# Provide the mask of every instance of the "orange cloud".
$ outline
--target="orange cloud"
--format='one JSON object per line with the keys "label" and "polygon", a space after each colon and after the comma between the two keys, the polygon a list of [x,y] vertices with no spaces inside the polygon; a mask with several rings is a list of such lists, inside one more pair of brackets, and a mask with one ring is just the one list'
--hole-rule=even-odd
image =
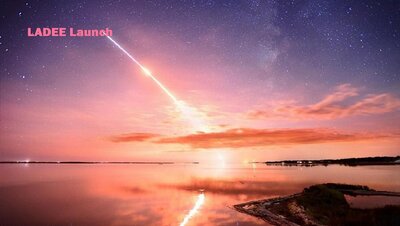
{"label": "orange cloud", "polygon": [[248,116],[253,119],[274,118],[272,117],[283,118],[293,118],[302,119],[306,118],[317,119],[332,119],[358,115],[365,115],[380,114],[394,111],[400,109],[400,99],[395,97],[388,93],[376,94],[371,94],[353,103],[348,103],[351,97],[359,96],[359,90],[349,84],[343,84],[335,88],[335,92],[334,92],[315,104],[305,106],[293,105],[281,105],[275,108],[271,111],[261,110],[249,111]]}
{"label": "orange cloud", "polygon": [[130,133],[128,134],[124,134],[111,137],[110,140],[117,143],[122,142],[141,142],[146,141],[159,136],[158,134],[146,133]]}
{"label": "orange cloud", "polygon": [[283,145],[306,144],[336,142],[350,142],[388,137],[383,135],[363,134],[346,134],[327,129],[278,129],[274,130],[264,129],[258,129],[238,128],[220,132],[202,133],[192,134],[183,136],[160,138],[154,141],[155,143],[172,144],[183,144],[191,146],[193,148],[232,148],[253,147],[262,146]]}

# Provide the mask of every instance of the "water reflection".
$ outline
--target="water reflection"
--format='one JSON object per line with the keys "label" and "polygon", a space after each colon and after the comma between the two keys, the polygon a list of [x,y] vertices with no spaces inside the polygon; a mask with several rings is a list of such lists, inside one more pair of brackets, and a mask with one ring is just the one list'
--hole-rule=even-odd
{"label": "water reflection", "polygon": [[160,185],[160,188],[163,189],[168,188],[194,192],[203,189],[210,193],[220,196],[232,196],[231,199],[241,200],[245,195],[246,199],[250,199],[260,197],[269,197],[289,194],[294,193],[301,191],[301,189],[310,185],[310,183],[298,182],[289,183],[285,186],[282,186],[282,182],[276,181],[258,181],[245,179],[231,180],[223,179],[201,178],[192,178],[186,182],[182,183],[173,183]]}
{"label": "water reflection", "polygon": [[192,209],[188,213],[180,224],[180,226],[185,226],[189,221],[197,212],[198,210],[204,202],[205,198],[205,197],[204,193],[200,193],[202,194],[199,194],[196,202]]}
{"label": "water reflection", "polygon": [[400,205],[400,197],[390,196],[355,196],[345,195],[345,197],[350,206],[354,208],[360,208],[364,209],[373,208],[381,208],[387,205]]}
{"label": "water reflection", "polygon": [[[224,171],[200,165],[157,165],[153,166],[133,165],[126,166],[120,165],[73,166],[63,165],[35,165],[27,167],[16,165],[0,165],[0,215],[1,225],[94,225],[98,226],[107,225],[252,225],[265,225],[264,222],[232,210],[230,206],[241,202],[295,193],[312,184],[328,182],[362,184],[378,190],[400,191],[400,182],[397,178],[400,167],[396,166],[362,167],[347,167],[337,166],[305,168],[301,170],[295,167],[268,167],[261,165],[244,167],[234,165],[225,167]],[[204,188],[204,194],[198,193]]]}

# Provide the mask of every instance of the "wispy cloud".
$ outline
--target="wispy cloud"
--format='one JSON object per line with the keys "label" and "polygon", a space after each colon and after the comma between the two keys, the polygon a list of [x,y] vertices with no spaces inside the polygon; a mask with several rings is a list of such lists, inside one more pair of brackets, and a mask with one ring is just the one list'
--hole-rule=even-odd
{"label": "wispy cloud", "polygon": [[309,144],[335,142],[350,142],[388,137],[388,135],[369,134],[347,133],[342,133],[328,129],[274,129],[276,130],[262,129],[236,128],[238,129],[232,129],[221,132],[201,133],[172,137],[162,137],[153,141],[157,143],[168,144],[181,144],[188,145],[193,148],[199,148],[203,149],[214,148],[238,148],[263,146],[286,145]]}
{"label": "wispy cloud", "polygon": [[150,133],[126,133],[128,134],[123,134],[110,137],[109,139],[113,142],[119,143],[120,142],[141,142],[149,140],[156,137],[160,136],[161,135]]}
{"label": "wispy cloud", "polygon": [[354,87],[349,84],[343,84],[336,87],[334,92],[328,95],[317,103],[303,106],[294,104],[286,104],[277,106],[270,110],[254,110],[248,113],[248,117],[254,119],[277,118],[311,119],[333,119],[359,115],[367,115],[380,114],[395,111],[400,109],[400,99],[388,93],[372,94],[367,95],[360,99],[352,102],[349,98],[359,96],[359,89]]}

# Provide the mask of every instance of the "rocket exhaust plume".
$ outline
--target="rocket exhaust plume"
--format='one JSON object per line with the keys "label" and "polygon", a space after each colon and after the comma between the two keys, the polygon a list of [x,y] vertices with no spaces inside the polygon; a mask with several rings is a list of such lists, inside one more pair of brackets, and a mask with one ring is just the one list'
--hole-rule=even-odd
{"label": "rocket exhaust plume", "polygon": [[209,131],[209,130],[204,123],[200,118],[200,112],[195,108],[189,106],[184,102],[178,99],[153,75],[150,70],[145,67],[128,52],[112,38],[109,36],[105,36],[137,65],[138,65],[140,69],[144,72],[145,75],[149,77],[162,89],[164,93],[168,95],[169,97],[174,103],[177,108],[182,114],[185,118],[193,124],[195,130],[200,131],[206,132]]}

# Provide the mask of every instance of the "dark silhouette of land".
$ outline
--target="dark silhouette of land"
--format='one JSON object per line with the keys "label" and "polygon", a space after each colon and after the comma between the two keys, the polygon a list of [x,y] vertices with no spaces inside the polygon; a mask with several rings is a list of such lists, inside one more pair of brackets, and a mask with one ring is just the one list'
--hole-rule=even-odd
{"label": "dark silhouette of land", "polygon": [[393,196],[400,197],[400,192],[376,191],[366,186],[328,183],[315,185],[304,189],[303,192],[284,197],[275,198],[248,202],[233,206],[237,211],[254,216],[268,222],[273,225],[286,225],[290,226],[309,225],[373,225],[377,226],[384,225],[400,225],[400,206],[396,205],[388,205],[376,208],[366,209],[352,208],[347,201],[344,195],[348,195],[355,196],[359,195],[380,196]]}
{"label": "dark silhouette of land", "polygon": [[335,159],[313,160],[288,160],[278,161],[256,162],[253,163],[263,163],[267,165],[293,166],[306,166],[331,165],[335,164],[339,165],[352,166],[375,165],[400,165],[400,156],[393,157],[386,156],[382,157],[373,157],[355,158]]}

